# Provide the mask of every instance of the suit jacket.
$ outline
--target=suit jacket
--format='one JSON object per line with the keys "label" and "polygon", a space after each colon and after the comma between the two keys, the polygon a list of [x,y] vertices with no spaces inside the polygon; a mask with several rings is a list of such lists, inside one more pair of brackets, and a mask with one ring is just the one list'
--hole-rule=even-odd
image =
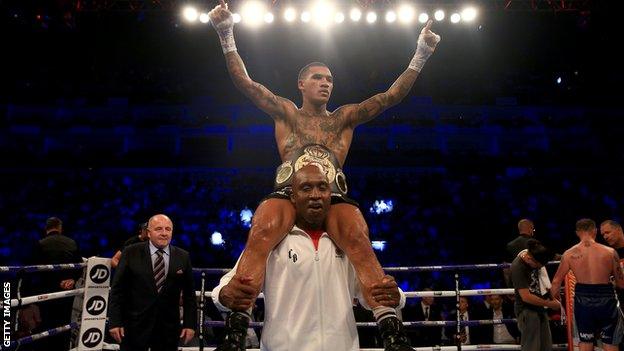
{"label": "suit jacket", "polygon": [[[32,253],[31,264],[52,264],[81,263],[82,261],[76,241],[58,232],[50,232],[42,239],[38,241]],[[37,275],[40,278],[38,283],[34,283],[32,287],[24,289],[30,294],[36,294],[56,292],[60,291],[60,281],[68,279],[78,279],[82,274],[82,270],[78,269],[74,270],[67,270],[48,272]]]}
{"label": "suit jacket", "polygon": [[156,337],[169,347],[177,346],[180,329],[180,312],[179,305],[181,292],[183,296],[183,328],[195,329],[197,324],[196,311],[196,301],[191,262],[187,251],[170,245],[169,267],[164,285],[160,292],[157,291],[150,254],[149,241],[132,245],[124,249],[118,266],[114,276],[110,294],[109,309],[109,328],[124,327],[125,336],[122,342],[122,349],[137,349],[146,348],[149,342]]}
{"label": "suit jacket", "polygon": [[[474,327],[468,327],[468,329],[470,340],[470,345],[474,345],[479,344],[480,336],[480,331],[481,326]],[[455,345],[455,337],[457,333],[457,326],[450,326],[445,328],[445,334],[448,339],[449,345]],[[477,320],[481,319],[478,312],[471,306],[467,309],[468,315],[468,320]],[[446,319],[448,321],[457,321],[457,311],[453,309],[448,315]]]}
{"label": "suit jacket", "polygon": [[513,261],[516,257],[522,250],[527,249],[527,243],[532,237],[528,235],[522,234],[521,234],[513,240],[508,243],[507,242],[506,249],[510,256],[510,259]]}
{"label": "suit jacket", "polygon": [[[410,328],[405,330],[413,346],[424,346],[441,345],[442,327],[424,327],[422,328]],[[402,311],[403,321],[424,321],[425,317],[422,309],[420,299],[415,303],[406,305]],[[441,309],[436,304],[430,305],[429,316],[429,321],[442,321]]]}
{"label": "suit jacket", "polygon": [[[475,335],[477,339],[474,340],[479,344],[493,344],[494,332],[494,325],[484,325],[479,327],[479,333]],[[513,304],[506,302],[502,304],[503,319],[511,319],[516,318],[514,312]],[[471,319],[489,320],[493,320],[493,310],[491,307],[475,314],[475,318]],[[504,324],[512,337],[517,338],[521,335],[516,323]],[[472,338],[472,330],[477,328],[471,328],[471,340]]]}

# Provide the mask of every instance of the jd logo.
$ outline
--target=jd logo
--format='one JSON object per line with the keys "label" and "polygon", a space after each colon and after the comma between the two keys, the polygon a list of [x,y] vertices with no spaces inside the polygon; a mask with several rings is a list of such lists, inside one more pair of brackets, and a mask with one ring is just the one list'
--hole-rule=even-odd
{"label": "jd logo", "polygon": [[297,261],[297,254],[292,251],[294,250],[290,249],[288,253],[288,257],[293,260],[293,263],[296,263]]}
{"label": "jd logo", "polygon": [[109,269],[104,265],[99,264],[101,265],[95,265],[91,270],[89,274],[90,277],[93,282],[97,284],[101,284],[105,282],[108,278],[110,274]]}
{"label": "jd logo", "polygon": [[100,296],[94,296],[88,300],[86,306],[88,312],[92,315],[96,316],[100,314],[104,311],[106,310],[106,302],[104,298]]}
{"label": "jd logo", "polygon": [[88,348],[93,348],[99,345],[99,344],[102,340],[102,333],[99,329],[95,328],[90,328],[83,334],[82,339],[81,339],[84,346]]}

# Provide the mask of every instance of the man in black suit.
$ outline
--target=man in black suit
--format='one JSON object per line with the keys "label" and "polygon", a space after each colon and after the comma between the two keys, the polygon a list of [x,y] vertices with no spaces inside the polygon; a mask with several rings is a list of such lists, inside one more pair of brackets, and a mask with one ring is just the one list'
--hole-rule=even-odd
{"label": "man in black suit", "polygon": [[[77,263],[83,262],[76,241],[64,235],[62,220],[56,217],[51,217],[46,220],[45,231],[47,235],[36,244],[31,260],[33,264],[54,264]],[[36,275],[40,278],[38,283],[33,283],[31,287],[27,287],[28,294],[44,294],[74,289],[75,282],[81,275],[81,270],[64,270],[60,271],[46,272]],[[71,319],[73,300],[68,298],[46,301],[38,304],[40,310],[41,320],[40,328],[33,331],[39,332],[69,324]],[[69,349],[69,332],[51,336],[46,341],[45,350],[54,351],[64,351]]]}
{"label": "man in black suit", "polygon": [[[441,309],[434,302],[434,297],[424,297],[419,301],[414,303],[409,301],[402,311],[403,321],[442,321]],[[441,344],[442,328],[440,327],[426,327],[424,328],[415,328],[407,329],[407,333],[412,346],[432,346]],[[429,288],[425,288],[424,291],[433,291]]]}
{"label": "man in black suit", "polygon": [[515,239],[507,243],[506,247],[509,254],[511,260],[515,259],[518,254],[523,250],[527,249],[527,242],[534,236],[535,230],[534,224],[531,220],[527,219],[521,219],[517,224],[519,235]]}
{"label": "man in black suit", "polygon": [[[196,316],[196,301],[190,257],[187,251],[170,245],[173,231],[172,221],[165,215],[159,213],[148,220],[148,231],[149,241],[132,245],[124,249],[114,277],[110,295],[109,310],[110,334],[121,346],[121,351],[145,351],[149,348],[153,351],[168,351],[177,350],[178,338],[183,339],[185,344],[193,338],[197,323]],[[181,292],[183,297],[183,324],[180,328],[180,298]]]}
{"label": "man in black suit", "polygon": [[[474,329],[479,333],[473,333],[474,339],[473,343],[480,344],[518,344],[520,333],[516,323],[510,324],[484,325]],[[473,319],[484,320],[490,320],[511,319],[515,318],[512,304],[504,299],[500,294],[489,295],[489,301],[490,307],[483,310],[475,310]]]}

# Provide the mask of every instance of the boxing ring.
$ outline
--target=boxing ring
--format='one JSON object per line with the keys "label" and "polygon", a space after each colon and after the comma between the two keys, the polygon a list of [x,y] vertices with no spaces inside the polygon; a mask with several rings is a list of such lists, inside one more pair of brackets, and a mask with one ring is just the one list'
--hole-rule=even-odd
{"label": "boxing ring", "polygon": [[[6,313],[5,302],[10,301],[10,310],[15,311],[11,331],[18,331],[17,308],[35,303],[44,303],[51,300],[73,297],[86,301],[86,296],[90,296],[92,283],[90,277],[98,275],[103,279],[102,262],[108,263],[106,277],[101,282],[107,293],[110,283],[110,260],[95,257],[88,259],[86,263],[53,265],[21,266],[0,266],[0,274],[18,274],[16,298],[7,299],[5,295],[0,306]],[[455,298],[457,311],[460,297],[492,295],[514,295],[514,289],[480,289],[464,290],[460,289],[460,272],[490,269],[502,269],[510,267],[509,263],[501,264],[478,264],[396,267],[384,267],[385,272],[454,272],[455,290],[425,291],[405,291],[406,298],[429,297]],[[85,269],[83,274],[86,280],[85,287],[64,291],[25,297],[21,297],[20,290],[24,273]],[[42,340],[50,336],[73,331],[78,333],[79,346],[70,350],[119,350],[119,344],[108,344],[103,341],[106,329],[102,326],[99,330],[102,339],[97,342],[97,346],[92,345],[88,347],[83,344],[85,338],[83,334],[85,327],[75,320],[71,323],[15,340],[11,340],[8,346],[4,343],[2,349],[15,350],[21,346]],[[193,268],[194,273],[201,275],[201,289],[195,292],[198,299],[198,315],[199,325],[212,328],[224,327],[225,321],[206,321],[204,314],[207,298],[211,297],[211,291],[205,291],[207,275],[222,275],[231,269]],[[434,327],[456,327],[459,335],[460,327],[476,327],[480,326],[517,323],[516,319],[469,320],[461,321],[457,312],[457,321],[404,321],[403,325],[407,328]],[[460,350],[520,350],[520,345],[511,344],[457,345],[450,346],[413,347],[419,351],[439,350],[443,351]],[[179,347],[179,350],[214,350],[214,347],[202,346],[204,342],[204,328],[199,328],[198,335],[200,347]],[[356,322],[357,328],[372,328],[378,325],[374,322]],[[553,350],[569,350],[568,344],[553,344]],[[263,322],[250,322],[250,328],[262,328]],[[93,312],[87,310],[85,302],[82,315]],[[368,351],[382,351],[384,349],[362,348]],[[103,326],[106,318],[105,312],[100,319],[104,319],[101,324]],[[559,262],[551,262],[548,264],[556,264]],[[264,298],[262,294],[258,298]]]}

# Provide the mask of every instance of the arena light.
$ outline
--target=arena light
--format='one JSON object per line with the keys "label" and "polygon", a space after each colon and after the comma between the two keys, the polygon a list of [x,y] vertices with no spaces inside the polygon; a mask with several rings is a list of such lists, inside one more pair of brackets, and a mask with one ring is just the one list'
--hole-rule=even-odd
{"label": "arena light", "polygon": [[381,199],[383,200],[376,200],[373,204],[369,209],[370,213],[377,214],[388,213],[393,211],[393,200],[385,200]]}
{"label": "arena light", "polygon": [[371,241],[371,245],[373,248],[374,249],[380,251],[384,251],[384,250],[386,246],[386,241]]}
{"label": "arena light", "polygon": [[357,8],[353,8],[350,12],[350,18],[353,22],[357,22],[361,19],[362,15],[362,14],[361,10]]}
{"label": "arena light", "polygon": [[396,12],[395,12],[391,10],[387,12],[385,16],[385,20],[389,23],[393,23],[396,21],[397,17]]}
{"label": "arena light", "polygon": [[241,8],[241,14],[244,24],[254,27],[260,25],[263,21],[264,14],[266,13],[266,7],[261,1],[252,0],[243,4]]}
{"label": "arena light", "polygon": [[334,17],[334,11],[335,13],[334,7],[331,3],[324,1],[319,1],[313,5],[312,9],[313,19],[316,24],[320,26],[325,26],[331,24]]}
{"label": "arena light", "polygon": [[267,23],[272,23],[274,20],[274,15],[272,13],[268,12],[264,15],[264,21]]}
{"label": "arena light", "polygon": [[219,246],[224,244],[225,242],[221,233],[217,231],[214,231],[211,235],[211,244],[215,246]]}
{"label": "arena light", "polygon": [[455,23],[453,24],[460,22],[461,18],[460,14],[458,13],[453,13],[450,17],[451,23]]}
{"label": "arena light", "polygon": [[235,23],[240,23],[242,19],[241,15],[237,13],[233,13],[232,16],[234,24]]}
{"label": "arena light", "polygon": [[429,18],[428,14],[423,12],[419,15],[418,20],[419,22],[424,24],[425,23],[429,20]]}
{"label": "arena light", "polygon": [[344,22],[345,18],[345,15],[341,12],[337,12],[334,17],[334,19],[336,23],[340,23]]}
{"label": "arena light", "polygon": [[311,14],[309,12],[305,11],[301,13],[301,21],[305,23],[309,23],[312,18]]}
{"label": "arena light", "polygon": [[249,208],[245,207],[240,213],[239,215],[241,222],[244,227],[249,228],[251,227],[251,222],[253,217],[253,213]]}
{"label": "arena light", "polygon": [[463,10],[461,14],[461,19],[466,22],[469,22],[474,21],[477,15],[477,10],[473,7],[468,7]]}
{"label": "arena light", "polygon": [[292,22],[296,20],[297,16],[296,10],[293,8],[287,8],[284,12],[284,19],[288,22]]}
{"label": "arena light", "polygon": [[209,22],[209,17],[207,13],[201,13],[199,16],[199,20],[200,22],[205,24]]}
{"label": "arena light", "polygon": [[183,9],[183,18],[189,22],[195,22],[198,18],[199,14],[196,8],[192,6],[188,6]]}
{"label": "arena light", "polygon": [[436,21],[442,21],[445,17],[445,12],[442,10],[436,10],[434,14],[434,19],[435,17]]}
{"label": "arena light", "polygon": [[415,14],[415,8],[410,5],[404,4],[399,7],[398,14],[399,21],[402,23],[407,24],[412,22],[414,18]]}
{"label": "arena light", "polygon": [[367,13],[366,17],[366,21],[371,24],[376,22],[377,18],[377,14],[374,12],[371,11]]}

